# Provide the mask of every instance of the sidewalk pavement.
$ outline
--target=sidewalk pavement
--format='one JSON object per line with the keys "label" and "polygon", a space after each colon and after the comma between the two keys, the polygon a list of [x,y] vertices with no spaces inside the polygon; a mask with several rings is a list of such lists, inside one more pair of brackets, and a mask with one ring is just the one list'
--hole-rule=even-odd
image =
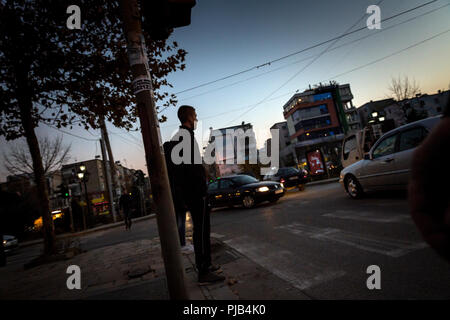
{"label": "sidewalk pavement", "polygon": [[317,185],[332,183],[337,182],[339,181],[339,177],[335,178],[333,178],[321,180],[314,181],[306,183],[306,186]]}
{"label": "sidewalk pavement", "polygon": [[[165,300],[169,298],[159,238],[148,240],[142,240],[122,243],[85,252],[66,260],[42,265],[26,270],[21,267],[8,266],[0,269],[0,299],[29,300],[81,299],[87,300]],[[197,282],[197,275],[194,268],[194,253],[182,254],[183,262],[186,272],[186,286],[191,300],[283,299],[309,299],[306,295],[285,281],[277,277],[252,261],[226,245],[217,238],[212,238],[212,253],[213,263],[222,265],[222,273],[227,279],[223,282],[206,286],[199,286]],[[78,265],[81,270],[81,289],[69,290],[65,284],[70,275],[65,272],[70,265]]]}
{"label": "sidewalk pavement", "polygon": [[[125,222],[124,221],[120,221],[118,222],[112,223],[81,231],[80,232],[68,233],[61,234],[56,236],[57,239],[62,239],[82,236],[91,233],[98,231],[105,230],[118,227],[123,226]],[[41,243],[43,243],[43,239],[38,239],[36,240],[29,241],[18,243],[21,248]],[[133,218],[133,223],[154,218],[157,216],[153,213],[148,215],[137,218]]]}

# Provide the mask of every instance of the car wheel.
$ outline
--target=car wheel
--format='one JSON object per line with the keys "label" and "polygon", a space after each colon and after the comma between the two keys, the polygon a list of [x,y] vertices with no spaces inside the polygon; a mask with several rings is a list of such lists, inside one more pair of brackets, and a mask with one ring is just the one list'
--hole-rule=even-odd
{"label": "car wheel", "polygon": [[254,197],[250,195],[246,195],[243,199],[243,204],[245,208],[250,208],[254,207],[255,203]]}
{"label": "car wheel", "polygon": [[357,179],[353,176],[348,176],[345,181],[345,184],[346,190],[350,197],[354,199],[358,199],[362,197],[363,195],[364,194],[361,186]]}

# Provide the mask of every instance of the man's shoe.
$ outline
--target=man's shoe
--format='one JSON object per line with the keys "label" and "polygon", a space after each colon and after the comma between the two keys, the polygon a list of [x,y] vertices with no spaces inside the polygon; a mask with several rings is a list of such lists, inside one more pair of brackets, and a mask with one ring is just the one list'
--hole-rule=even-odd
{"label": "man's shoe", "polygon": [[188,253],[186,254],[194,252],[194,248],[192,244],[186,244],[186,245],[181,247],[181,252],[184,253]]}
{"label": "man's shoe", "polygon": [[213,264],[209,266],[208,270],[211,272],[218,272],[218,273],[222,272],[221,267],[222,266],[218,265]]}
{"label": "man's shoe", "polygon": [[212,283],[224,281],[226,277],[218,275],[214,273],[209,272],[209,273],[203,275],[199,275],[198,282],[199,285],[207,285]]}

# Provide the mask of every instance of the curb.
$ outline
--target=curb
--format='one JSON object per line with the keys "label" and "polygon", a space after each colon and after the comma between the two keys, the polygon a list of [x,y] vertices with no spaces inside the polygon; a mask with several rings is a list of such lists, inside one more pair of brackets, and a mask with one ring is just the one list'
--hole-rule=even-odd
{"label": "curb", "polygon": [[306,183],[306,186],[317,185],[325,184],[334,183],[339,181],[339,178],[334,178],[330,179],[322,180],[311,182]]}
{"label": "curb", "polygon": [[[121,221],[119,222],[113,223],[86,230],[80,232],[74,233],[67,233],[56,236],[56,239],[62,239],[81,236],[87,234],[92,233],[98,231],[110,229],[123,226],[125,222]],[[20,248],[31,246],[37,244],[43,243],[43,239],[39,239],[37,240],[29,241],[22,243],[18,244]],[[156,214],[153,213],[146,216],[141,217],[134,219],[133,218],[133,222],[138,222],[146,220],[155,218]]]}

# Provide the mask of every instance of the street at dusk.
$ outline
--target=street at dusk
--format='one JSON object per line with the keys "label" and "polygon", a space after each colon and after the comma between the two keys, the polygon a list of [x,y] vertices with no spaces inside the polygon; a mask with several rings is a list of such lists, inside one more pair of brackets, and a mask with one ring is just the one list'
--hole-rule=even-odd
{"label": "street at dusk", "polygon": [[[450,300],[450,205],[448,193],[450,146],[450,4],[448,0],[340,0],[336,1],[266,0],[227,1],[223,0],[0,0],[0,302],[14,307],[25,301],[59,300],[70,305],[53,314],[64,317],[70,308],[82,313],[85,306],[98,310],[147,308],[178,319],[278,319],[283,311],[297,313],[303,306],[333,312],[333,308],[312,305],[313,301],[376,300],[377,306],[363,307],[367,313],[388,300],[401,308],[401,301],[438,300],[437,305]],[[92,301],[128,301],[128,306],[110,302],[108,307]],[[40,302],[25,310],[41,310]],[[332,302],[346,308],[347,302]]]}
{"label": "street at dusk", "polygon": [[[338,183],[308,186],[304,192],[291,191],[277,204],[264,204],[249,210],[240,207],[217,209],[212,213],[212,237],[222,242],[225,250],[217,256],[217,262],[221,262],[226,276],[238,281],[229,287],[231,297],[246,299],[448,299],[450,295],[449,283],[450,273],[447,262],[440,258],[425,244],[416,230],[409,215],[405,192],[397,192],[393,194],[377,193],[357,202],[347,197]],[[156,219],[148,219],[136,223],[131,232],[124,232],[122,226],[85,235],[78,238],[82,248],[89,251],[116,246],[120,244],[154,239],[157,235]],[[13,270],[39,254],[38,245],[25,248],[10,258],[8,270]],[[381,290],[372,291],[367,289],[367,267],[374,264],[381,267]],[[123,288],[112,286],[102,291],[100,298],[119,298]],[[147,281],[133,286],[129,293],[137,299],[145,299],[142,288],[150,286]],[[237,262],[246,260],[253,270],[245,272],[236,268]],[[89,298],[89,291],[84,298]]]}

